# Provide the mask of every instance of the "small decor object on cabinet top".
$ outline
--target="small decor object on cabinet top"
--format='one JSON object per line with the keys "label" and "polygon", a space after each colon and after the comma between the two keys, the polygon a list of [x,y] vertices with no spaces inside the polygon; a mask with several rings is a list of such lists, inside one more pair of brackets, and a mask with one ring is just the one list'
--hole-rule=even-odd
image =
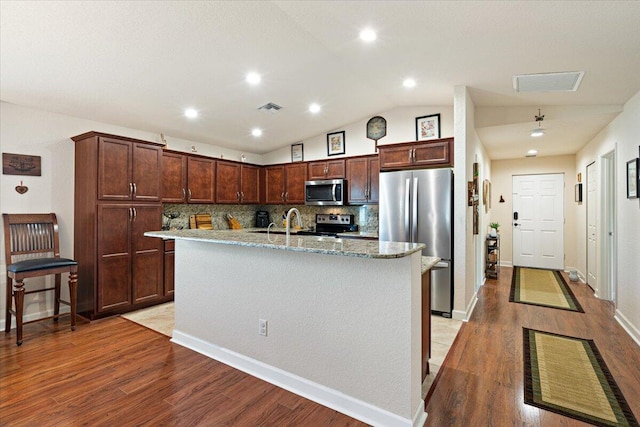
{"label": "small decor object on cabinet top", "polygon": [[419,117],[416,118],[416,141],[424,141],[436,139],[440,139],[440,114],[431,115]]}
{"label": "small decor object on cabinet top", "polygon": [[291,147],[291,161],[294,162],[300,162],[304,160],[303,150],[303,146],[302,142],[297,144],[292,144]]}
{"label": "small decor object on cabinet top", "polygon": [[491,222],[489,225],[490,229],[489,232],[489,236],[494,237],[495,237],[498,235],[499,227],[499,223],[495,222]]}
{"label": "small decor object on cabinet top", "polygon": [[629,199],[638,198],[638,157],[627,162],[627,198]]}
{"label": "small decor object on cabinet top", "polygon": [[328,156],[343,154],[345,154],[345,131],[336,132],[327,134],[327,138]]}

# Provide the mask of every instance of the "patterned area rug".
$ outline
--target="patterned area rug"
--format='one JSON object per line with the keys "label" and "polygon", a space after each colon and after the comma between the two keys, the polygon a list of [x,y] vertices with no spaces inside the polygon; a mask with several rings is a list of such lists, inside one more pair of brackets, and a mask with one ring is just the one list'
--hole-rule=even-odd
{"label": "patterned area rug", "polygon": [[559,271],[520,267],[514,267],[509,301],[514,302],[555,308],[584,313],[583,309],[580,305]]}
{"label": "patterned area rug", "polygon": [[525,403],[599,426],[638,426],[638,423],[613,378],[593,341],[523,328],[524,348],[524,387]]}

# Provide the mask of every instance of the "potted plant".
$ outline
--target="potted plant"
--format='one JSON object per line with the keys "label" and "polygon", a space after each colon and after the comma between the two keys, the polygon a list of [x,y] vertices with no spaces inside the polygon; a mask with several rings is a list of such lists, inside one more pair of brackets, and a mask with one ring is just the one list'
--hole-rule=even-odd
{"label": "potted plant", "polygon": [[499,229],[499,223],[495,222],[492,222],[489,224],[490,228],[490,236],[495,237],[497,236]]}

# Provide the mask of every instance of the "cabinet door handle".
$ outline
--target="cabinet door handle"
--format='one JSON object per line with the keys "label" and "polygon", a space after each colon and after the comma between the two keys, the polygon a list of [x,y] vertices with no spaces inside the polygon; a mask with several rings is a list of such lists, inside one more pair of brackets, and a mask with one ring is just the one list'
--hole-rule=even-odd
{"label": "cabinet door handle", "polygon": [[284,201],[285,201],[285,194],[283,191],[281,194],[281,200]]}
{"label": "cabinet door handle", "polygon": [[129,220],[131,221],[133,218],[133,208],[129,208]]}
{"label": "cabinet door handle", "polygon": [[137,189],[136,183],[133,183],[133,195],[134,199],[136,197]]}
{"label": "cabinet door handle", "polygon": [[189,187],[188,192],[188,199],[186,200],[190,201],[192,196],[192,193]]}
{"label": "cabinet door handle", "polygon": [[237,201],[240,201],[240,192],[236,192],[236,197]]}
{"label": "cabinet door handle", "polygon": [[129,183],[129,185],[130,195],[133,196],[133,183]]}
{"label": "cabinet door handle", "polygon": [[240,200],[243,201],[245,197],[244,192],[240,192]]}
{"label": "cabinet door handle", "polygon": [[137,210],[136,208],[132,208],[133,212],[133,221],[136,221],[137,217]]}
{"label": "cabinet door handle", "polygon": [[184,188],[182,188],[182,200],[185,200],[186,198],[186,192]]}

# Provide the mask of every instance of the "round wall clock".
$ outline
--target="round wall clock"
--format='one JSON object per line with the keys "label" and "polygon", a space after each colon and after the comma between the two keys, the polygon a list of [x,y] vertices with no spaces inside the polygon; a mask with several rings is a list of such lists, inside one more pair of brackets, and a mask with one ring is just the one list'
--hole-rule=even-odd
{"label": "round wall clock", "polygon": [[367,130],[366,134],[367,138],[376,141],[376,145],[378,140],[386,136],[386,131],[387,125],[386,120],[380,116],[376,116],[372,118],[367,122]]}

